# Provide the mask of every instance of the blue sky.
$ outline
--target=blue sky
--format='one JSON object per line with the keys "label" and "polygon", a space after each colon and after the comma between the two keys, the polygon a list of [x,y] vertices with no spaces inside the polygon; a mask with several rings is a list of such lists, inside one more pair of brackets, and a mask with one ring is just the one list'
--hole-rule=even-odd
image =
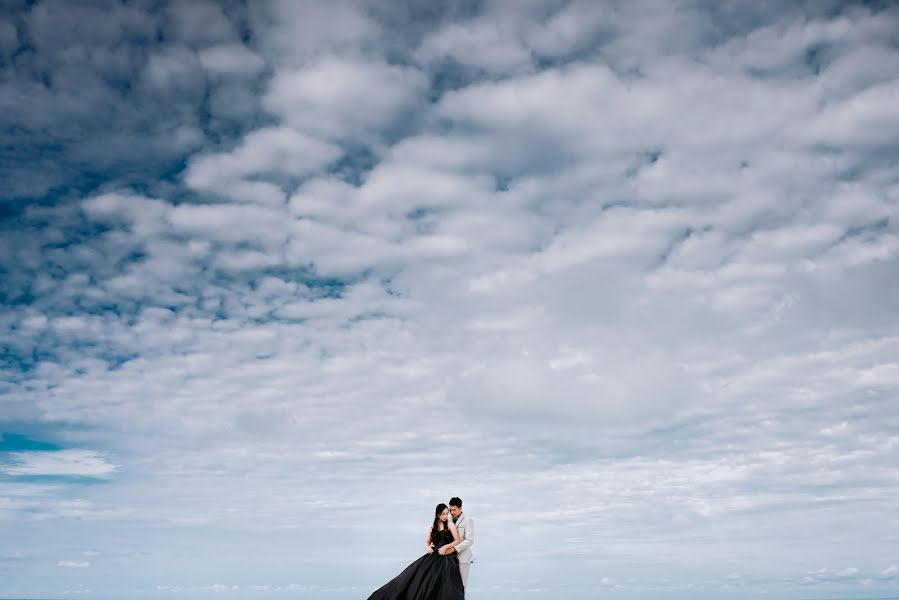
{"label": "blue sky", "polygon": [[823,598],[893,596],[899,589],[899,229],[899,38],[899,13],[890,3],[618,2],[205,2],[5,2],[0,14],[0,332],[0,598],[363,598],[416,557],[434,505],[458,494],[478,523],[469,598]]}

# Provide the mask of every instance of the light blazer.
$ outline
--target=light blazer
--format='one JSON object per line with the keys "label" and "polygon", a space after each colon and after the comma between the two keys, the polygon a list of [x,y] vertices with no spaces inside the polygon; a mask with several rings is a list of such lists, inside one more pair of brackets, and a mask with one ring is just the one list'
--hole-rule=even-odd
{"label": "light blazer", "polygon": [[470,548],[474,542],[474,526],[473,519],[469,517],[463,512],[455,523],[461,541],[454,547],[460,563],[470,563],[474,561],[474,556]]}

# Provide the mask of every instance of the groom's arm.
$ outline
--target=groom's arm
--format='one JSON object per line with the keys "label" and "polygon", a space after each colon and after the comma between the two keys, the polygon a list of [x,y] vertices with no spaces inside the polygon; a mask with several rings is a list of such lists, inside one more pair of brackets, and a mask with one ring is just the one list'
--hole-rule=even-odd
{"label": "groom's arm", "polygon": [[455,546],[454,550],[459,553],[470,547],[474,541],[474,528],[473,519],[469,517],[466,517],[466,524],[463,536],[460,542]]}

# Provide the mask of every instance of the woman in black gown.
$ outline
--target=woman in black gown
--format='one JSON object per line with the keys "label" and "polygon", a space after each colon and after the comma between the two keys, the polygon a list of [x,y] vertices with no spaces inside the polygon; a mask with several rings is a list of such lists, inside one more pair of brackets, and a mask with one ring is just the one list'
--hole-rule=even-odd
{"label": "woman in black gown", "polygon": [[426,554],[414,562],[395,578],[374,592],[367,600],[464,600],[464,592],[457,554],[452,550],[460,540],[457,529],[451,518],[446,504],[440,503],[435,510],[435,518],[428,531],[425,542]]}

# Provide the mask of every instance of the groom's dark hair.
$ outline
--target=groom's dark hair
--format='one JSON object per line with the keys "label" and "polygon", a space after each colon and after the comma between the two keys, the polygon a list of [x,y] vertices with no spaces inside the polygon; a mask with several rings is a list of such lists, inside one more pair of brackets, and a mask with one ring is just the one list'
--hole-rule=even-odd
{"label": "groom's dark hair", "polygon": [[450,499],[449,504],[451,506],[453,506],[461,508],[462,506],[462,500],[458,497],[454,497]]}

